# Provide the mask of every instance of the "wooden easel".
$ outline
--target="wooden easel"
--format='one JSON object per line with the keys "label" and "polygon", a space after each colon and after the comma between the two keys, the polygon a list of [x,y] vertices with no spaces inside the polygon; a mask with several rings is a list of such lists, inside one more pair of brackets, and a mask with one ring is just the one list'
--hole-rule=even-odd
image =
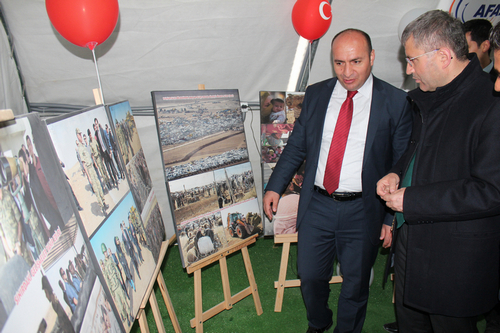
{"label": "wooden easel", "polygon": [[145,312],[145,308],[149,301],[157,327],[159,333],[166,333],[165,327],[153,289],[155,282],[158,282],[159,286],[173,326],[175,332],[180,333],[181,329],[174,310],[166,285],[160,269],[168,246],[175,241],[176,238],[175,234],[172,238],[162,243],[157,265],[153,275],[156,278],[151,279],[139,309],[136,319],[138,319],[139,325],[142,333],[149,333],[149,329]]}
{"label": "wooden easel", "polygon": [[[289,254],[290,250],[290,244],[298,242],[298,233],[292,234],[283,234],[274,236],[274,244],[283,244],[279,275],[278,281],[275,281],[274,286],[277,290],[274,312],[281,312],[283,300],[284,292],[285,288],[292,287],[300,287],[300,279],[286,280],[286,275],[287,271]],[[335,283],[342,283],[342,276],[333,276],[329,282],[330,284]]]}
{"label": "wooden easel", "polygon": [[0,122],[4,122],[9,121],[14,119],[14,115],[12,110],[10,109],[1,109],[0,112]]}
{"label": "wooden easel", "polygon": [[[233,305],[247,296],[252,295],[256,309],[257,315],[261,315],[263,312],[259,296],[247,247],[256,242],[257,234],[243,240],[193,264],[186,269],[189,274],[194,273],[195,318],[191,319],[190,323],[192,328],[196,328],[197,333],[203,332],[203,322],[209,319],[222,311],[231,309]],[[206,266],[219,260],[223,289],[224,301],[204,312],[202,304],[202,292],[201,269]],[[231,254],[241,250],[250,286],[246,288],[234,295],[231,295],[227,266],[226,257]]]}

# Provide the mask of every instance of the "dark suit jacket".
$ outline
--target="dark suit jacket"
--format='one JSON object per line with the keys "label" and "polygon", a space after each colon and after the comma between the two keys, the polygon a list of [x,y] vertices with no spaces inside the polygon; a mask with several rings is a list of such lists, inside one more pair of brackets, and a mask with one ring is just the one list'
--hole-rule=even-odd
{"label": "dark suit jacket", "polygon": [[405,190],[403,209],[408,229],[404,302],[409,306],[431,313],[459,317],[468,317],[478,315],[490,310],[498,301],[499,278],[500,214],[500,100],[492,95],[493,84],[481,69],[475,55],[468,66],[453,81],[431,93],[416,89],[408,94],[413,100],[415,120],[409,149],[391,171],[397,173],[401,179],[413,155],[415,154],[412,185]]}
{"label": "dark suit jacket", "polygon": [[[378,244],[382,223],[392,224],[392,217],[381,200],[376,194],[376,182],[383,177],[400,157],[407,147],[411,131],[412,124],[409,104],[406,99],[406,93],[374,77],[371,109],[364,155],[362,174],[363,200],[366,219],[366,230],[373,244]],[[337,79],[333,78],[313,85],[307,88],[303,103],[301,114],[295,123],[293,131],[266,187],[266,191],[270,190],[281,194],[303,161],[307,160],[298,209],[297,228],[300,232],[300,223],[308,223],[302,219],[307,209],[314,190],[314,185],[321,143],[324,121],[330,99]]]}

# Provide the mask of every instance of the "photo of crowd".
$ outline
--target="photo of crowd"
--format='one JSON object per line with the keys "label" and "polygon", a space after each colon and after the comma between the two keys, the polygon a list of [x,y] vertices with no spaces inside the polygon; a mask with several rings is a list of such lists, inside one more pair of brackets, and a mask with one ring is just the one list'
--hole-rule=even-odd
{"label": "photo of crowd", "polygon": [[136,207],[131,193],[129,192],[118,205],[117,209],[112,212],[104,224],[95,232],[90,241],[98,262],[100,270],[117,308],[122,322],[128,330],[133,322],[143,296],[156,266],[156,262],[151,251],[146,234],[147,227],[145,227]]}
{"label": "photo of crowd", "polygon": [[186,222],[178,226],[179,244],[182,244],[182,256],[187,265],[191,264],[212,254],[227,245],[228,242],[226,238],[222,221],[221,214],[218,212],[208,214]]}
{"label": "photo of crowd", "polygon": [[250,162],[248,162],[227,168],[219,169],[214,171],[214,175],[218,200],[218,204],[219,208],[227,207],[228,206],[247,199],[256,197],[256,193],[253,174]]}
{"label": "photo of crowd", "polygon": [[151,251],[156,263],[159,257],[161,245],[164,240],[166,232],[156,196],[153,190],[153,185],[143,148],[141,143],[132,111],[128,101],[123,101],[109,106],[109,112],[112,120],[115,124],[115,129],[119,144],[119,150],[124,157],[130,190],[136,205],[133,209],[133,213],[139,218],[139,214],[147,229],[143,237],[147,238],[146,245]]}
{"label": "photo of crowd", "polygon": [[50,135],[60,161],[74,195],[78,203],[78,210],[87,232],[90,236],[114,208],[117,203],[129,190],[128,184],[115,139],[104,106],[97,106],[78,113],[49,119],[47,122]]}
{"label": "photo of crowd", "polygon": [[[41,276],[42,265],[48,261],[47,257],[55,254],[50,251],[59,237],[67,231],[67,225],[76,223],[73,207],[66,190],[65,180],[60,178],[62,174],[52,149],[50,140],[44,133],[44,125],[35,113],[17,119],[0,129],[0,286],[0,329],[16,321],[16,317],[27,310],[24,305],[29,303],[30,294],[35,290],[41,290],[39,284],[35,282],[33,275]],[[42,314],[37,312],[41,319]]]}

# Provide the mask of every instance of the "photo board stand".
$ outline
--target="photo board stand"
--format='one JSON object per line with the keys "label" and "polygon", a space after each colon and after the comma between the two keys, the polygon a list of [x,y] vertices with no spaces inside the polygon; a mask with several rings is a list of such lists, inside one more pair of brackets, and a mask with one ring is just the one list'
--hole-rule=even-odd
{"label": "photo board stand", "polygon": [[142,333],[150,333],[149,329],[145,309],[148,303],[151,307],[156,324],[158,333],[165,333],[166,331],[154,291],[155,282],[157,282],[160,289],[172,323],[175,332],[180,333],[181,329],[172,304],[161,270],[161,266],[166,252],[169,245],[175,241],[176,237],[175,235],[170,239],[163,242],[161,247],[157,265],[152,278],[147,289],[136,318],[139,323],[140,329]]}
{"label": "photo board stand", "polygon": [[[298,239],[298,233],[291,234],[286,234],[274,235],[274,244],[283,244],[281,260],[278,281],[274,281],[274,287],[277,291],[274,312],[281,312],[285,288],[292,287],[300,287],[300,279],[286,280],[287,271],[290,248],[290,243],[297,243]],[[333,276],[329,282],[330,284],[342,282],[342,276]]]}
{"label": "photo board stand", "polygon": [[[255,234],[206,258],[195,263],[186,269],[189,274],[194,273],[195,318],[191,319],[190,323],[192,328],[196,328],[196,333],[203,333],[203,322],[204,322],[222,311],[231,309],[234,304],[252,294],[257,314],[260,316],[263,312],[259,296],[247,247],[256,242],[257,234]],[[208,265],[217,261],[219,262],[224,296],[224,301],[204,312],[203,311],[201,270]],[[226,256],[241,250],[250,286],[246,288],[234,295],[231,295]]]}

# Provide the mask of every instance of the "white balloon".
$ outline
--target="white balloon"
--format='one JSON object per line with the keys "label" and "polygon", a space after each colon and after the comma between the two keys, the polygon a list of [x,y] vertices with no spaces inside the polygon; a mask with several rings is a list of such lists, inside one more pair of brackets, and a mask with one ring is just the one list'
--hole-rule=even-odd
{"label": "white balloon", "polygon": [[401,36],[404,30],[408,24],[417,18],[424,13],[430,10],[431,9],[421,8],[416,8],[409,11],[401,18],[398,28],[398,36],[400,40]]}

